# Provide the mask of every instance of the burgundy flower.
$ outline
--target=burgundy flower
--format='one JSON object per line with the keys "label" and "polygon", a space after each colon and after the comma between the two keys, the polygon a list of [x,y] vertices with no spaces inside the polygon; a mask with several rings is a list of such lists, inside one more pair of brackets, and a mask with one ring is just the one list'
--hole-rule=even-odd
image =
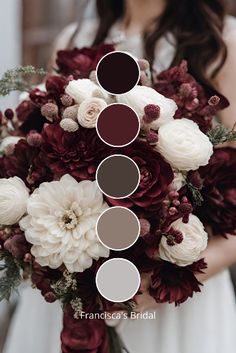
{"label": "burgundy flower", "polygon": [[85,129],[81,127],[77,132],[73,133],[66,132],[58,125],[46,125],[43,132],[44,143],[42,147],[42,158],[46,160],[51,171],[59,177],[67,173],[73,176],[77,180],[94,180],[96,169],[100,161],[112,153],[112,149],[101,141],[97,134],[95,129]]}
{"label": "burgundy flower", "polygon": [[109,350],[109,340],[106,325],[104,320],[98,319],[84,319],[86,318],[76,319],[74,317],[74,313],[71,307],[69,305],[64,308],[63,329],[61,334],[62,348],[62,353],[107,353]]}
{"label": "burgundy flower", "polygon": [[29,100],[24,100],[26,101],[21,102],[19,106],[17,107],[16,112],[20,125],[19,126],[20,134],[26,135],[31,130],[41,131],[46,120],[41,114],[40,110],[33,102]]}
{"label": "burgundy flower", "polygon": [[23,233],[19,230],[16,230],[13,235],[6,240],[4,244],[4,248],[10,253],[11,253],[13,257],[20,261],[20,260],[24,260],[25,255],[29,253],[30,251],[31,245],[27,242]]}
{"label": "burgundy flower", "polygon": [[108,53],[114,50],[113,45],[107,44],[103,44],[99,46],[91,48],[84,48],[80,49],[76,48],[72,50],[62,50],[58,52],[56,62],[60,73],[67,76],[69,75],[73,75],[75,79],[82,78],[88,78],[91,72],[91,71],[95,70],[98,63],[101,58]]}
{"label": "burgundy flower", "polygon": [[4,170],[4,177],[10,177],[17,176],[21,178],[29,187],[34,186],[34,187],[38,186],[42,182],[47,181],[51,181],[52,176],[46,165],[38,156],[39,150],[40,149],[29,146],[27,142],[22,139],[15,146],[14,152],[12,155],[4,157],[2,162]]}
{"label": "burgundy flower", "polygon": [[141,176],[139,187],[131,196],[125,199],[114,199],[108,198],[109,203],[113,205],[119,205],[129,207],[137,206],[143,208],[155,209],[165,197],[168,191],[168,188],[173,179],[173,173],[169,164],[164,160],[160,154],[152,149],[146,142],[137,141],[129,146],[121,150],[121,154],[127,155],[134,160],[139,168]]}
{"label": "burgundy flower", "polygon": [[179,267],[169,262],[163,261],[159,261],[154,269],[153,274],[151,280],[151,285],[149,291],[151,296],[155,299],[157,303],[175,303],[176,306],[186,301],[188,298],[193,296],[194,292],[201,292],[200,287],[201,283],[197,279],[194,274],[197,273],[203,273],[203,271],[207,266],[203,259],[202,259],[192,265],[184,267]]}
{"label": "burgundy flower", "polygon": [[[212,126],[212,120],[217,112],[227,107],[229,103],[226,98],[217,92],[205,87],[205,88],[197,82],[193,76],[188,73],[188,68],[187,64],[184,60],[180,65],[169,69],[162,72],[156,77],[156,81],[154,87],[157,91],[165,96],[174,100],[178,107],[174,118],[188,118],[197,123],[203,132],[207,132]],[[216,94],[219,97],[215,97]]]}
{"label": "burgundy flower", "polygon": [[53,270],[48,267],[42,267],[37,263],[34,261],[32,265],[32,269],[31,280],[34,286],[41,291],[42,296],[44,297],[46,301],[51,303],[56,301],[58,299],[57,298],[51,286],[52,281],[55,281],[54,282],[58,280],[62,277],[62,273],[58,270]]}
{"label": "burgundy flower", "polygon": [[200,174],[203,180],[203,184],[202,193],[204,201],[203,205],[197,210],[197,214],[204,223],[211,226],[214,234],[236,234],[236,150],[232,148],[221,148],[215,150],[213,155],[208,165],[199,169]]}

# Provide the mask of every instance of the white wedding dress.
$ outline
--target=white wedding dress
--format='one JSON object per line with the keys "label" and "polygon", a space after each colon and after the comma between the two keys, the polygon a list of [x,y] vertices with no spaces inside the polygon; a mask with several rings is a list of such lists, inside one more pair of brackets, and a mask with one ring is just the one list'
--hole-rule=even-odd
{"label": "white wedding dress", "polygon": [[[177,308],[172,305],[161,304],[157,311],[155,320],[121,320],[117,326],[117,330],[131,353],[236,353],[236,306],[233,288],[228,270],[226,270],[212,278],[205,283],[201,293],[195,294],[193,298]],[[46,304],[38,291],[26,286],[22,289],[17,309],[12,322],[5,347],[4,353],[60,353],[60,331],[62,326],[61,317],[61,309],[58,303],[54,304]],[[174,51],[174,46],[164,37],[156,50],[156,60],[154,66],[157,72],[169,67]],[[97,26],[97,19],[86,19],[82,24],[79,33],[75,39],[74,45],[79,47],[88,46],[92,43]],[[118,49],[129,51],[138,57],[142,57],[142,44],[141,35],[128,36],[122,43],[118,45]],[[65,48],[77,25],[71,24],[62,34],[56,44],[57,48]],[[224,34],[228,35],[231,31],[236,36],[236,19],[227,17]],[[110,33],[110,38],[116,36],[118,26],[114,26]]]}

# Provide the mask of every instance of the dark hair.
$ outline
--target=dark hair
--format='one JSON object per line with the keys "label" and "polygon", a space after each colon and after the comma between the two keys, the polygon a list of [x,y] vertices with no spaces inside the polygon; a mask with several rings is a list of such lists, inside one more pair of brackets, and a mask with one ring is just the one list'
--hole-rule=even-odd
{"label": "dark hair", "polygon": [[[222,67],[227,57],[227,49],[222,37],[222,33],[223,29],[226,10],[225,5],[223,0],[168,0],[164,13],[155,21],[154,29],[150,32],[144,33],[144,38],[145,56],[152,64],[154,60],[156,42],[168,32],[172,32],[176,41],[176,53],[171,66],[178,64],[183,59],[187,60],[190,73],[194,75],[199,82],[209,84],[206,72],[210,65],[217,62],[211,75],[212,80]],[[100,24],[93,44],[97,45],[103,42],[108,34],[109,30],[114,23],[123,16],[125,7],[125,0],[97,0],[97,10],[100,20]]]}

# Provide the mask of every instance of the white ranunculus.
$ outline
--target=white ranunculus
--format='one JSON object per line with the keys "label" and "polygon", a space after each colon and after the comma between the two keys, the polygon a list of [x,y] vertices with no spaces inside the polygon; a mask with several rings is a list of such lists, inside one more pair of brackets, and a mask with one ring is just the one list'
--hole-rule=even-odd
{"label": "white ranunculus", "polygon": [[208,164],[210,158],[213,153],[213,146],[208,137],[199,128],[197,124],[190,120],[186,119],[178,119],[172,121],[165,125],[160,127],[158,134],[158,142],[156,146],[157,149],[172,166],[173,168],[184,171],[197,170],[200,166],[204,166]]}
{"label": "white ranunculus", "polygon": [[6,137],[1,141],[0,146],[0,153],[4,153],[7,147],[11,145],[13,145],[13,146],[17,144],[20,139],[22,139],[22,137],[14,136],[8,136]]}
{"label": "white ranunculus", "polygon": [[84,100],[88,99],[94,96],[101,98],[102,98],[108,102],[109,100],[110,102],[110,97],[106,91],[105,91],[92,81],[93,80],[87,79],[77,79],[79,80],[74,80],[70,81],[65,90],[66,94],[67,94],[72,97],[77,104],[81,104]]}
{"label": "white ranunculus", "polygon": [[20,222],[20,227],[24,230],[27,241],[34,245],[31,250],[37,261],[41,266],[48,266],[54,269],[60,267],[63,263],[70,272],[81,272],[92,266],[93,259],[97,260],[100,257],[109,257],[109,250],[102,245],[99,241],[96,234],[96,223],[98,218],[103,211],[108,208],[107,204],[103,201],[103,196],[95,181],[85,181],[77,182],[74,178],[69,175],[65,175],[58,181],[46,182],[41,184],[33,193],[29,198],[27,207],[28,215],[23,218]]}
{"label": "white ranunculus", "polygon": [[80,125],[86,128],[92,128],[96,127],[96,124],[98,116],[103,109],[107,106],[107,103],[103,99],[93,97],[95,98],[89,98],[82,102],[79,108],[78,113],[78,121]]}
{"label": "white ranunculus", "polygon": [[24,183],[19,177],[6,178],[0,179],[0,225],[12,225],[18,222],[21,218],[26,212],[27,205],[27,201],[29,196],[29,192]]}
{"label": "white ranunculus", "polygon": [[206,250],[207,244],[208,236],[204,229],[204,227],[200,220],[194,215],[190,215],[188,223],[183,223],[181,219],[179,219],[172,223],[171,227],[176,230],[181,232],[183,236],[183,241],[179,244],[172,245],[168,245],[167,240],[165,236],[162,237],[159,247],[159,254],[161,259],[171,262],[179,266],[186,266],[191,264],[196,261],[200,258],[202,251]]}
{"label": "white ranunculus", "polygon": [[75,100],[75,102],[79,104],[83,102],[84,100],[92,97],[93,93],[98,87],[94,82],[89,79],[77,79],[79,80],[74,80],[70,81],[65,90],[65,92]]}
{"label": "white ranunculus", "polygon": [[155,90],[149,87],[143,86],[138,85],[131,90],[127,93],[119,95],[116,98],[119,103],[127,104],[129,106],[134,109],[134,110],[138,115],[142,125],[142,119],[144,115],[144,107],[150,104],[157,105],[160,107],[160,117],[154,121],[149,125],[150,128],[156,130],[161,126],[167,123],[172,120],[174,116],[177,109],[176,103],[172,99],[167,98],[160,94]]}

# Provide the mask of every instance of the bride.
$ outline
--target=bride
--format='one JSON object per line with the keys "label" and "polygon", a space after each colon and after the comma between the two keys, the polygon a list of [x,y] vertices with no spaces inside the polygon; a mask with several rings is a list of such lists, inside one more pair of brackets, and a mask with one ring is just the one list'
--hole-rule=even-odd
{"label": "bride", "polygon": [[[185,59],[189,62],[190,71],[200,82],[216,89],[228,98],[231,104],[219,117],[224,125],[231,128],[235,124],[236,110],[236,19],[225,15],[225,9],[222,0],[98,0],[89,2],[88,8],[81,12],[78,23],[72,24],[62,32],[55,44],[55,50],[76,46],[78,47],[96,45],[104,41],[115,43],[117,49],[129,51],[139,58],[147,58],[152,64],[153,71],[159,72]],[[155,320],[125,320],[113,323],[131,353],[212,353],[235,353],[236,307],[233,289],[227,268],[236,261],[236,237],[231,236],[227,239],[217,236],[211,240],[204,255],[209,266],[205,274],[199,276],[199,280],[205,282],[201,294],[197,294],[177,309],[173,305],[156,304],[147,292],[137,298],[139,311],[156,310]],[[38,293],[25,286],[22,293],[9,333],[4,353],[60,353],[60,346],[61,313],[58,305],[45,303]]]}

